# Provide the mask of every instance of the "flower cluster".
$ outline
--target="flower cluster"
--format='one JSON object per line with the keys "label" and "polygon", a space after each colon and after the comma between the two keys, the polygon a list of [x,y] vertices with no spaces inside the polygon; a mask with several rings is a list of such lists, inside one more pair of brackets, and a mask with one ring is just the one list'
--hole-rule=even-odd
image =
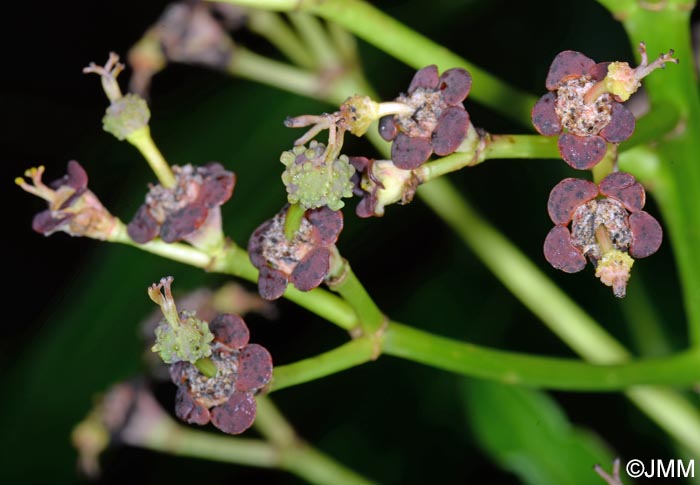
{"label": "flower cluster", "polygon": [[615,296],[624,297],[634,258],[644,258],[656,252],[660,246],[663,234],[660,224],[649,214],[642,210],[645,203],[645,190],[631,174],[616,172],[604,178],[598,185],[585,180],[570,178],[564,179],[551,191],[548,203],[549,216],[556,225],[549,231],[544,244],[544,255],[548,262],[556,268],[569,273],[581,271],[589,259],[596,267],[596,275],[606,286],[612,286]]}
{"label": "flower cluster", "polygon": [[188,362],[181,361],[171,366],[170,371],[171,379],[178,387],[176,398],[175,412],[179,419],[189,423],[204,425],[210,422],[223,432],[230,434],[240,434],[252,425],[256,414],[256,403],[254,395],[270,382],[272,375],[272,358],[265,348],[257,344],[249,344],[249,331],[242,317],[231,314],[220,314],[208,325],[215,338],[211,346],[212,352],[209,358],[216,368],[215,376],[211,377],[204,375],[198,367]]}
{"label": "flower cluster", "polygon": [[284,229],[289,215],[289,206],[285,206],[278,214],[258,227],[249,240],[248,249],[251,262],[259,271],[258,287],[260,295],[267,300],[273,300],[282,296],[289,282],[302,291],[308,291],[320,285],[329,274],[331,258],[331,248],[336,242],[343,227],[343,212],[332,210],[325,206],[317,209],[311,209],[304,212],[299,226],[289,239]]}
{"label": "flower cluster", "polygon": [[639,46],[643,62],[635,69],[622,62],[611,62],[597,63],[580,52],[566,51],[559,53],[552,62],[546,80],[546,87],[549,92],[540,98],[532,110],[532,122],[541,135],[559,135],[558,142],[559,151],[564,161],[573,168],[581,170],[590,169],[601,161],[607,152],[607,143],[617,144],[626,140],[632,135],[635,127],[635,116],[622,104],[639,88],[641,79],[657,68],[664,67],[666,62],[677,62],[672,51],[662,55],[649,65],[644,43]]}
{"label": "flower cluster", "polygon": [[184,239],[194,245],[205,247],[212,242],[210,238],[220,239],[221,227],[220,206],[231,197],[235,184],[235,173],[225,170],[220,163],[211,162],[203,166],[186,165],[182,167],[173,166],[177,185],[172,188],[166,188],[159,184],[151,186],[145,201],[127,227],[129,235],[137,243],[145,243],[159,235],[163,241],[170,243]]}
{"label": "flower cluster", "polygon": [[32,227],[35,231],[47,236],[58,231],[62,231],[72,236],[86,236],[91,238],[103,240],[108,239],[119,224],[118,219],[111,215],[95,195],[87,188],[88,178],[87,174],[81,165],[76,161],[69,161],[67,168],[67,174],[63,177],[54,181],[47,186],[43,183],[42,178],[45,168],[42,166],[28,170],[25,175],[31,179],[32,185],[28,184],[21,176],[14,181],[25,191],[40,197],[48,202],[48,209],[37,214],[33,219]]}
{"label": "flower cluster", "polygon": [[254,395],[270,381],[272,374],[272,360],[268,351],[262,346],[249,343],[249,331],[243,319],[237,315],[225,313],[219,314],[209,323],[198,318],[195,312],[186,310],[178,312],[171,291],[172,277],[168,277],[148,288],[149,297],[161,307],[164,318],[155,330],[156,342],[152,348],[170,368],[170,378],[178,387],[175,412],[182,421],[203,425],[211,421],[216,427],[229,434],[238,434],[249,428],[255,418],[256,406]]}
{"label": "flower cluster", "polygon": [[380,121],[379,130],[381,136],[388,141],[392,141],[391,159],[398,168],[409,170],[415,169],[428,160],[432,153],[443,156],[453,153],[466,137],[470,122],[469,116],[462,103],[470,91],[472,82],[471,76],[466,70],[459,68],[452,68],[439,75],[436,65],[430,65],[418,71],[414,76],[407,92],[396,98],[396,102],[411,108],[397,114],[383,117]]}
{"label": "flower cluster", "polygon": [[292,150],[283,152],[280,158],[281,163],[286,167],[282,175],[282,180],[287,190],[289,204],[299,203],[304,209],[311,209],[327,206],[333,210],[339,210],[345,205],[341,198],[347,198],[353,196],[353,186],[351,179],[355,171],[347,156],[341,154],[338,158],[332,157],[331,161],[325,158],[327,150],[326,146],[313,140],[307,149],[304,145],[297,145]]}

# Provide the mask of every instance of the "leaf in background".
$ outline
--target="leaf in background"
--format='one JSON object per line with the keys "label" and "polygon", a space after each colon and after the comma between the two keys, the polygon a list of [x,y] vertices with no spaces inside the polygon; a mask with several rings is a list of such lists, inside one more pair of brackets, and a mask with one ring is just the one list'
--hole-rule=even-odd
{"label": "leaf in background", "polygon": [[529,389],[477,380],[468,380],[464,387],[466,410],[471,429],[484,450],[503,468],[513,472],[525,483],[535,485],[589,485],[597,482],[593,467],[597,463],[608,468],[614,457],[597,436],[587,430],[572,426],[558,404],[546,393]]}

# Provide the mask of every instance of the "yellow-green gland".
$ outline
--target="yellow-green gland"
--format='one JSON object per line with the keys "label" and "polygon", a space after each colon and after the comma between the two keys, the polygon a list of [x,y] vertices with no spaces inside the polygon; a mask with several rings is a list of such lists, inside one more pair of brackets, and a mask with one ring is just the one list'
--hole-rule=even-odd
{"label": "yellow-green gland", "polygon": [[145,100],[139,96],[134,94],[128,94],[113,102],[107,109],[103,121],[103,128],[106,132],[110,133],[120,140],[124,140],[132,133],[147,126],[150,118],[150,111]]}
{"label": "yellow-green gland", "polygon": [[598,262],[595,275],[600,279],[603,284],[612,287],[615,296],[619,298],[625,297],[627,283],[629,279],[631,269],[634,263],[634,259],[626,253],[616,249],[612,249],[604,254]]}
{"label": "yellow-green gland", "polygon": [[373,121],[379,118],[380,105],[367,96],[355,95],[350,97],[341,105],[340,110],[347,124],[349,130],[353,135],[362,136],[366,133]]}
{"label": "yellow-green gland", "polygon": [[342,198],[351,197],[353,186],[351,179],[355,171],[347,156],[343,155],[334,160],[326,161],[323,158],[325,151],[325,145],[312,141],[308,149],[302,146],[296,147],[292,150],[283,153],[279,159],[287,167],[281,176],[287,190],[289,203],[298,204],[305,209],[312,209],[327,206],[333,210],[340,210],[344,205]]}

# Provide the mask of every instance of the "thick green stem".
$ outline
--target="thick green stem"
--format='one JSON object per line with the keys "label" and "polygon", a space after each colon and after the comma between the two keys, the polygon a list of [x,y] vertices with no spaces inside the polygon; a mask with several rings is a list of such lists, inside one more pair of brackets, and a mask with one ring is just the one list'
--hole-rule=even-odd
{"label": "thick green stem", "polygon": [[[200,250],[181,243],[166,244],[160,240],[154,240],[144,244],[138,244],[130,239],[123,224],[119,225],[112,233],[108,241],[129,245],[160,256],[192,266],[215,272],[233,275],[253,282],[257,281],[258,271],[250,262],[246,251],[234,245],[230,245],[215,255],[210,255]],[[344,329],[349,330],[355,327],[358,321],[354,310],[340,298],[323,289],[317,289],[307,292],[302,292],[290,286],[284,296],[290,300]]]}
{"label": "thick green stem", "polygon": [[272,44],[286,57],[296,65],[309,69],[315,69],[315,61],[304,44],[293,29],[291,28],[278,13],[256,9],[252,9],[249,13],[248,29],[264,37]]}
{"label": "thick green stem", "polygon": [[377,306],[352,270],[346,260],[342,266],[341,273],[334,281],[328,283],[329,288],[341,295],[346,302],[355,310],[358,320],[357,328],[361,329],[363,334],[371,334],[380,330],[385,322],[385,316]]}
{"label": "thick green stem", "polygon": [[306,444],[302,444],[286,449],[280,456],[280,467],[306,480],[308,483],[322,485],[334,484],[353,485],[372,485],[372,482],[340,464],[326,455]]}
{"label": "thick green stem", "polygon": [[680,122],[671,136],[659,137],[656,150],[662,161],[657,178],[650,188],[657,200],[664,216],[664,225],[670,233],[681,281],[688,320],[690,341],[693,346],[700,347],[700,254],[697,249],[700,238],[700,194],[697,189],[700,185],[700,166],[697,154],[697,137],[700,132],[700,96],[692,60],[693,56],[689,25],[693,2],[689,0],[668,0],[655,9],[648,9],[641,3],[627,1],[622,3],[603,1],[604,5],[619,14],[634,49],[638,46],[640,41],[645,41],[650,50],[659,50],[673,48],[680,63],[648,77],[643,80],[648,93],[652,113],[667,106],[675,108],[680,116]]}
{"label": "thick green stem", "polygon": [[257,406],[257,412],[254,427],[268,440],[278,447],[286,447],[295,444],[299,439],[291,425],[277,408],[269,397],[262,395],[256,396]]}
{"label": "thick green stem", "polygon": [[311,483],[324,485],[332,483],[338,483],[356,485],[368,485],[373,483],[302,441],[296,434],[293,428],[267,396],[259,396],[257,399],[258,411],[255,425],[259,432],[276,446],[279,454],[279,467],[297,475]]}
{"label": "thick green stem", "polygon": [[561,159],[557,146],[557,138],[538,135],[493,135],[487,134],[477,142],[473,143],[474,149],[469,151],[456,152],[451,155],[427,162],[413,172],[418,178],[425,183],[452,172],[481,163],[487,160],[508,158]]}
{"label": "thick green stem", "polygon": [[351,341],[324,353],[286,365],[276,366],[273,372],[273,377],[270,387],[270,391],[276,391],[315,380],[362,364],[371,361],[378,351],[376,341],[369,336],[364,336]]}
{"label": "thick green stem", "polygon": [[[547,278],[514,246],[477,215],[455,189],[448,185],[444,179],[439,179],[421,188],[424,201],[444,220],[452,227],[499,279],[517,297],[578,354],[595,363],[618,363],[629,359],[629,352],[594,321]],[[641,393],[629,393],[630,399],[651,418],[683,445],[696,453],[700,453],[700,414],[683,396],[668,390],[648,387]]]}
{"label": "thick green stem", "polygon": [[322,354],[287,365],[277,366],[274,371],[270,391],[275,391],[321,378],[374,360],[382,353],[405,359],[466,376],[487,379],[509,384],[523,385],[551,390],[584,391],[607,391],[628,389],[633,386],[657,384],[690,386],[700,381],[700,352],[687,352],[668,357],[605,365],[590,364],[576,359],[545,357],[487,348],[439,336],[395,322],[389,322],[387,329],[379,340],[371,336],[361,337]]}
{"label": "thick green stem", "polygon": [[259,420],[271,419],[270,425],[280,425],[280,418],[286,427],[282,430],[263,427],[265,434],[272,433],[276,440],[270,439],[271,443],[256,439],[225,436],[197,430],[178,425],[169,419],[164,419],[159,423],[152,426],[152,431],[145,434],[145,438],[132,445],[174,455],[266,468],[277,468],[290,472],[311,483],[322,485],[333,483],[345,483],[355,485],[371,485],[372,482],[345,467],[331,458],[298,439],[286,440],[282,433],[293,432],[281,415],[274,415],[272,404],[261,399]]}
{"label": "thick green stem", "polygon": [[149,126],[148,125],[133,132],[126,138],[129,143],[136,147],[149,164],[162,186],[166,188],[174,188],[176,183],[175,177],[169,165],[157,147],[152,139]]}
{"label": "thick green stem", "polygon": [[313,54],[318,68],[323,69],[338,67],[341,63],[334,49],[329,37],[324,28],[317,18],[306,13],[302,12],[292,12],[288,14],[290,20],[294,25],[298,33],[303,39],[307,47]]}
{"label": "thick green stem", "polygon": [[327,0],[323,2],[299,0],[226,0],[230,3],[280,11],[294,11],[305,10],[340,25],[357,36],[411,66],[417,69],[436,63],[441,71],[454,67],[463,67],[471,73],[473,80],[473,86],[469,98],[478,101],[507,117],[529,125],[531,109],[537,99],[531,95],[504,82],[409,28],[362,0]]}
{"label": "thick green stem", "polygon": [[511,243],[477,214],[454,188],[441,178],[419,188],[423,201],[431,207],[463,240],[505,286],[573,349],[588,360],[598,363],[616,363],[629,357],[629,353],[547,277],[524,255]]}
{"label": "thick green stem", "polygon": [[291,91],[304,96],[315,97],[321,89],[321,84],[317,75],[313,73],[257,54],[242,47],[237,47],[236,52],[226,70],[231,74],[246,79],[276,87],[280,89]]}
{"label": "thick green stem", "polygon": [[700,352],[688,352],[665,358],[643,360],[620,364],[601,365],[589,364],[579,360],[536,356],[490,349],[438,336],[391,321],[383,339],[383,352],[388,354],[467,376],[484,378],[505,383],[557,390],[594,391],[622,390],[640,384],[677,384],[682,381],[684,386],[699,381],[700,371],[697,367],[700,362]]}
{"label": "thick green stem", "polygon": [[276,449],[271,445],[261,440],[235,437],[228,437],[196,430],[178,425],[169,419],[153,427],[152,431],[146,435],[144,440],[139,443],[130,443],[149,449],[175,455],[268,468],[278,467],[279,459]]}

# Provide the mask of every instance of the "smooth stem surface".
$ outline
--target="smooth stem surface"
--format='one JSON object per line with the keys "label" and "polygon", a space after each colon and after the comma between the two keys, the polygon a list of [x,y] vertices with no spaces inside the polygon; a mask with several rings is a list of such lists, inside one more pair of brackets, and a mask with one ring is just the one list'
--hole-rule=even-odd
{"label": "smooth stem surface", "polygon": [[256,395],[257,407],[257,412],[254,427],[268,440],[278,447],[283,447],[292,445],[299,440],[293,428],[267,395]]}
{"label": "smooth stem surface", "polygon": [[176,183],[175,177],[169,165],[152,139],[149,126],[145,127],[135,131],[126,138],[129,143],[136,147],[148,163],[162,186],[166,188],[174,188]]}
{"label": "smooth stem surface", "polygon": [[314,69],[315,65],[315,61],[304,44],[293,29],[284,21],[278,13],[263,10],[253,9],[248,12],[249,17],[248,28],[252,31],[264,37],[272,44],[286,57],[295,64],[308,69]]}
{"label": "smooth stem surface", "polygon": [[345,262],[343,274],[338,282],[328,286],[336,292],[353,308],[357,315],[358,325],[364,334],[370,334],[378,331],[385,321],[385,317],[356,276],[347,262]]}
{"label": "smooth stem surface", "polygon": [[144,448],[179,456],[183,456],[268,468],[273,468],[277,466],[279,461],[278,454],[275,448],[269,444],[261,440],[247,438],[231,437],[199,431],[194,429],[179,425],[168,419],[155,427],[139,445]]}
{"label": "smooth stem surface", "polygon": [[[306,444],[297,440],[270,444],[262,440],[227,436],[201,431],[178,425],[168,419],[156,426],[143,441],[133,444],[144,448],[175,455],[266,468],[277,468],[290,472],[311,483],[322,485],[333,483],[340,483],[368,485],[372,482],[345,467],[328,456]],[[262,412],[270,417],[270,408],[264,402]]]}
{"label": "smooth stem surface", "polygon": [[[476,214],[456,190],[445,183],[444,179],[439,179],[421,188],[423,199],[437,214],[455,230],[506,287],[577,353],[589,361],[596,363],[615,363],[629,359],[629,352],[594,321],[547,278],[514,246]],[[633,402],[672,436],[690,450],[700,453],[700,413],[682,395],[668,390],[649,387],[640,392],[628,395]]]}
{"label": "smooth stem surface", "polygon": [[[278,390],[314,380],[371,361],[383,351],[389,354],[411,359],[425,364],[466,375],[482,377],[508,382],[508,376],[519,376],[520,382],[539,387],[554,389],[600,390],[621,389],[631,385],[660,383],[689,385],[700,379],[698,373],[700,360],[696,354],[686,353],[663,359],[627,363],[607,369],[576,361],[489,349],[411,329],[398,323],[390,323],[387,332],[380,336],[370,335],[356,339],[322,354],[290,364],[275,367],[270,390]],[[231,271],[231,265],[224,264],[232,258],[221,257],[218,263],[199,250],[178,243],[170,244],[154,241],[140,246],[127,238],[115,237],[111,241],[124,243],[184,263],[234,275],[253,281],[258,278],[253,267],[251,271]],[[357,324],[357,317],[348,303],[333,295],[319,289],[304,293],[290,288],[285,296],[299,305],[340,326],[349,330]],[[566,379],[556,373],[556,367],[561,364],[572,376]],[[247,258],[246,252],[239,248],[229,249],[236,258]],[[419,351],[422,342],[432,347],[435,351],[427,357],[424,350]],[[458,351],[447,356],[446,348]],[[463,354],[475,357],[461,361]],[[490,366],[484,366],[484,362],[496,362]],[[505,361],[501,367],[498,362],[502,357]]]}
{"label": "smooth stem surface", "polygon": [[324,353],[286,365],[276,366],[273,371],[273,376],[270,386],[270,391],[277,391],[289,387],[308,382],[340,372],[362,364],[371,361],[377,350],[375,341],[369,337],[360,337]]}
{"label": "smooth stem surface", "polygon": [[425,183],[452,172],[457,171],[469,166],[473,166],[491,159],[506,159],[523,158],[546,159],[561,159],[557,146],[557,138],[538,135],[488,135],[476,144],[476,154],[472,151],[458,152],[425,163],[414,171],[417,177]]}
{"label": "smooth stem surface", "polygon": [[438,336],[392,321],[383,339],[383,351],[388,354],[467,376],[483,378],[509,384],[515,384],[554,390],[585,391],[604,391],[625,389],[640,383],[662,383],[667,384],[696,382],[700,376],[700,369],[695,369],[700,361],[700,352],[687,352],[666,358],[652,359],[620,364],[600,365],[590,364],[574,359],[544,357],[490,349]]}
{"label": "smooth stem surface", "polygon": [[280,458],[280,467],[304,479],[309,483],[321,485],[337,484],[350,485],[370,485],[374,482],[372,482],[340,464],[326,455],[306,444],[303,444],[285,449]]}
{"label": "smooth stem surface", "polygon": [[313,55],[316,67],[322,69],[326,69],[336,67],[341,63],[332,45],[329,37],[320,21],[315,17],[303,12],[290,12],[289,18],[306,45]]}
{"label": "smooth stem surface", "polygon": [[453,67],[462,67],[469,71],[473,79],[473,85],[469,98],[488,106],[504,116],[529,125],[531,108],[537,100],[534,96],[514,87],[472,64],[424,36],[405,26],[368,3],[361,0],[326,0],[322,2],[303,0],[225,0],[230,3],[280,11],[292,11],[305,10],[338,24],[357,36],[401,61],[415,68],[419,69],[431,64],[436,64],[441,72]]}
{"label": "smooth stem surface", "polygon": [[320,88],[320,84],[316,74],[257,54],[237,45],[235,53],[227,69],[230,74],[253,81],[276,87],[283,90],[291,91],[304,96],[312,97],[316,95]]}
{"label": "smooth stem surface", "polygon": [[605,1],[606,6],[613,9],[625,9],[623,23],[635,52],[640,41],[645,41],[651,52],[673,48],[680,63],[654,73],[643,80],[651,105],[651,113],[666,106],[673,106],[680,115],[680,122],[672,136],[659,137],[656,149],[661,159],[658,176],[650,188],[657,200],[664,217],[663,223],[673,247],[682,285],[685,307],[688,318],[688,330],[691,346],[700,347],[700,255],[698,248],[700,237],[700,171],[698,141],[700,130],[700,96],[693,60],[692,40],[690,36],[690,16],[694,2],[687,0],[670,0],[659,5],[656,11],[648,10],[639,5],[611,5]]}
{"label": "smooth stem surface", "polygon": [[[233,275],[253,282],[257,281],[258,271],[250,262],[246,251],[234,245],[229,246],[220,253],[213,256],[187,245],[179,243],[168,244],[160,240],[156,240],[143,244],[138,244],[130,239],[122,223],[110,237],[109,241],[128,245],[179,262],[210,271]],[[351,307],[341,299],[327,291],[320,289],[315,289],[309,292],[301,292],[290,285],[284,296],[290,300],[344,329],[349,330],[355,327],[357,323],[357,316]]]}
{"label": "smooth stem surface", "polygon": [[524,255],[509,241],[485,221],[471,208],[457,191],[441,178],[419,188],[422,198],[463,240],[506,287],[575,351],[587,360],[597,363],[615,363],[629,358],[629,353],[546,276]]}
{"label": "smooth stem surface", "polygon": [[372,361],[381,353],[401,358],[465,376],[488,379],[503,383],[520,385],[551,390],[584,391],[603,391],[622,390],[643,384],[691,385],[700,380],[700,352],[687,352],[668,357],[607,365],[590,364],[576,359],[545,357],[487,348],[439,336],[392,321],[381,338],[361,337],[322,354],[290,364],[275,367],[270,392],[275,391],[321,378]]}

